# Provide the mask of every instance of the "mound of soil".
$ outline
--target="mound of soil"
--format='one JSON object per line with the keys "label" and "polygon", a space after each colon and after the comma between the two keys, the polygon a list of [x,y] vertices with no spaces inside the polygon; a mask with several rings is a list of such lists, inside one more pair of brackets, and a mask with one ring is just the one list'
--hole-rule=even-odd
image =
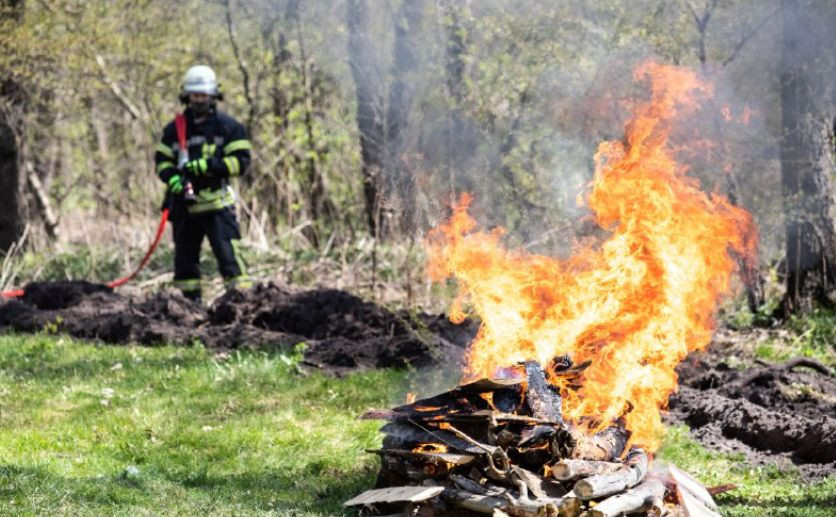
{"label": "mound of soil", "polygon": [[442,361],[447,363],[460,361],[465,347],[476,333],[476,326],[472,323],[456,326],[440,315],[396,313],[343,291],[331,289],[297,291],[273,283],[263,284],[246,291],[230,291],[206,308],[175,293],[164,292],[147,297],[124,296],[103,285],[80,282],[29,283],[23,296],[0,304],[0,327],[25,332],[35,332],[50,328],[79,338],[94,339],[116,344],[131,343],[154,345],[165,343],[187,345],[199,340],[209,347],[230,348],[244,347],[286,350],[299,343],[305,343],[305,363],[336,373],[358,369],[410,365],[423,366]]}
{"label": "mound of soil", "polygon": [[693,436],[711,449],[729,452],[742,452],[750,463],[784,466],[794,464],[808,477],[817,478],[836,473],[836,378],[826,366],[808,359],[796,359],[778,365],[762,364],[752,369],[742,370],[732,368],[720,358],[709,356],[686,361],[679,368],[681,387],[670,399],[671,421],[688,423]]}

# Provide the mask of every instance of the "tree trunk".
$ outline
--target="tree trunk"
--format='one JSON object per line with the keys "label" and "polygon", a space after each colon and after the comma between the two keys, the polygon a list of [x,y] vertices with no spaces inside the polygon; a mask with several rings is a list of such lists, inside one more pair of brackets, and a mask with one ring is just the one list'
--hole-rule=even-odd
{"label": "tree trunk", "polygon": [[459,182],[464,182],[463,189],[467,191],[473,190],[473,186],[467,180],[466,176],[457,177],[456,173],[459,169],[462,163],[458,155],[471,147],[464,136],[465,130],[464,118],[462,110],[466,100],[465,83],[465,55],[467,51],[461,15],[462,6],[458,0],[446,0],[443,4],[443,15],[445,22],[445,35],[446,39],[445,54],[445,83],[449,107],[447,126],[446,150],[449,181],[449,200],[451,204],[458,199],[457,186]]}
{"label": "tree trunk", "polygon": [[415,228],[415,186],[412,174],[402,155],[407,146],[406,141],[413,95],[415,78],[410,76],[418,66],[418,58],[411,34],[420,22],[421,14],[421,2],[417,0],[403,0],[394,20],[395,27],[392,78],[389,94],[386,121],[384,158],[387,177],[386,202],[395,206],[389,207],[392,214],[401,214],[400,228],[409,232]]}
{"label": "tree trunk", "polygon": [[[23,133],[23,119],[22,114],[23,92],[18,82],[5,70],[0,70],[0,208],[0,253],[6,252],[22,235],[25,227],[21,199],[22,187],[25,183],[23,177],[20,144],[20,137]],[[12,21],[21,22],[24,5],[22,0],[0,0],[0,16]]]}
{"label": "tree trunk", "polygon": [[356,87],[357,121],[360,138],[362,162],[361,166],[365,204],[365,210],[370,230],[375,236],[379,235],[381,219],[381,201],[380,182],[383,164],[383,142],[384,138],[383,115],[383,104],[380,93],[380,69],[374,57],[374,49],[367,32],[366,14],[367,8],[365,0],[348,0],[347,5],[348,47],[349,61],[352,76]]}
{"label": "tree trunk", "polygon": [[[284,76],[288,71],[291,56],[286,35],[281,31],[278,35],[272,62],[272,84],[270,89],[271,107],[271,113],[276,124],[275,129],[279,136],[280,142],[279,147],[280,151],[284,145],[289,147],[289,115],[292,105],[292,101],[287,91],[283,86]],[[281,215],[285,216],[287,224],[291,227],[295,227],[292,193],[292,188],[289,181],[284,182],[269,169],[263,172],[271,176],[272,183],[269,195],[262,194],[262,200],[274,218]],[[293,158],[291,153],[283,153],[281,159],[277,164],[281,170],[280,174],[287,178],[288,172],[292,167]],[[256,181],[253,175],[245,175],[252,186]],[[262,37],[268,41],[271,36],[267,34]]]}
{"label": "tree trunk", "polygon": [[833,171],[833,135],[831,106],[824,101],[829,97],[821,95],[818,86],[825,83],[819,75],[826,77],[832,66],[824,66],[816,60],[833,49],[824,44],[821,29],[816,31],[812,16],[807,16],[797,0],[782,0],[781,92],[782,132],[780,152],[781,174],[785,216],[787,277],[785,294],[781,309],[784,316],[807,312],[817,303],[832,307],[836,276],[836,230],[834,226],[834,202],[831,178]]}
{"label": "tree trunk", "polygon": [[20,199],[21,181],[21,163],[18,145],[18,139],[10,120],[10,115],[6,113],[0,113],[0,204],[3,208],[0,212],[0,252],[6,252],[22,235],[24,224],[22,215]]}
{"label": "tree trunk", "polygon": [[297,7],[292,20],[296,27],[299,47],[304,98],[304,121],[307,145],[305,150],[306,158],[301,165],[306,172],[309,212],[314,224],[308,227],[310,231],[309,237],[315,247],[319,248],[321,240],[319,233],[322,227],[329,225],[335,221],[337,211],[327,194],[325,183],[324,173],[320,165],[320,160],[327,154],[327,149],[322,148],[318,145],[315,133],[315,123],[316,79],[317,69],[307,55],[300,18],[298,14],[298,0]]}

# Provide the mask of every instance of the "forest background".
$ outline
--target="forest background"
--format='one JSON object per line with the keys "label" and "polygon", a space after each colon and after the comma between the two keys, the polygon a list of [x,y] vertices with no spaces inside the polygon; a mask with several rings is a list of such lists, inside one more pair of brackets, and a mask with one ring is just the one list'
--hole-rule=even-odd
{"label": "forest background", "polygon": [[[17,252],[14,266],[7,256],[0,287],[32,279],[83,276],[103,280],[129,268],[150,240],[164,189],[153,169],[152,154],[162,128],[179,108],[177,94],[184,70],[200,62],[216,69],[226,98],[221,107],[243,121],[253,140],[256,160],[238,186],[246,242],[262,276],[300,274],[299,260],[320,262],[306,277],[312,281],[334,272],[338,282],[380,297],[380,285],[410,303],[428,301],[430,291],[419,272],[422,234],[446,215],[448,205],[462,192],[474,193],[477,217],[487,226],[504,225],[510,244],[549,254],[567,253],[577,238],[595,231],[576,200],[593,175],[595,147],[603,140],[620,139],[631,106],[648,92],[630,77],[636,64],[648,59],[697,68],[716,85],[713,99],[679,131],[680,157],[706,190],[724,194],[753,212],[760,231],[761,284],[750,286],[750,309],[774,311],[782,302],[763,293],[763,284],[785,284],[793,270],[819,271],[796,281],[793,289],[808,301],[793,300],[788,307],[797,311],[830,301],[836,257],[832,213],[834,66],[831,54],[836,5],[817,0],[600,1],[533,2],[429,0],[378,1],[192,0],[172,4],[147,0],[3,0],[0,40],[0,157],[2,206],[0,249]],[[164,285],[170,251],[162,251],[144,285]]]}

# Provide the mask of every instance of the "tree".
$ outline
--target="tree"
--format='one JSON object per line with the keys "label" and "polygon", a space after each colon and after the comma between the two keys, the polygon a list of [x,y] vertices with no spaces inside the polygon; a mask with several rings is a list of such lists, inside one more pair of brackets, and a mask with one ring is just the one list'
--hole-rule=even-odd
{"label": "tree", "polygon": [[[0,252],[5,252],[22,236],[24,225],[21,197],[23,179],[20,143],[23,130],[23,115],[24,91],[18,79],[14,77],[13,71],[6,68],[0,68],[0,207]],[[0,5],[0,26],[20,23],[23,16],[24,0],[1,0]]]}
{"label": "tree", "polygon": [[365,0],[347,0],[348,51],[351,73],[355,84],[356,100],[356,118],[360,135],[361,167],[366,215],[370,230],[375,235],[379,235],[381,227],[381,203],[382,199],[379,184],[383,169],[383,152],[384,130],[383,101],[380,90],[380,65],[374,57],[374,48],[368,34],[367,19],[367,6]]}
{"label": "tree", "polygon": [[418,66],[418,57],[412,32],[417,32],[417,26],[420,22],[423,7],[418,0],[403,0],[394,20],[395,27],[392,75],[389,93],[385,129],[384,169],[386,177],[386,186],[385,197],[387,201],[394,197],[396,204],[401,207],[400,221],[402,228],[408,231],[414,228],[415,184],[412,174],[403,157],[403,153],[407,146],[405,140],[409,123],[415,91],[414,85],[416,78],[412,77]]}
{"label": "tree", "polygon": [[816,303],[833,306],[836,289],[836,229],[833,218],[835,206],[832,182],[833,168],[833,111],[832,96],[824,92],[826,83],[832,82],[833,72],[832,58],[833,42],[829,44],[825,35],[832,31],[833,16],[816,20],[808,14],[810,6],[802,6],[799,0],[782,0],[782,31],[780,93],[782,138],[780,148],[781,178],[785,211],[786,251],[786,291],[782,305],[784,315],[806,312]]}

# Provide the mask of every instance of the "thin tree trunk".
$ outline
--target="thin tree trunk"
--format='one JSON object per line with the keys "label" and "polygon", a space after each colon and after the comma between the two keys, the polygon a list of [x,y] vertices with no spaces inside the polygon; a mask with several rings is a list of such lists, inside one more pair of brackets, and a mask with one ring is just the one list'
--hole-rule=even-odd
{"label": "thin tree trunk", "polygon": [[[756,313],[764,302],[764,282],[757,259],[749,261],[747,257],[739,256],[737,260],[740,271],[740,275],[746,291],[748,307],[752,313]],[[733,167],[730,162],[724,170],[725,178],[725,192],[731,204],[738,206],[742,205],[740,185]],[[724,124],[719,118],[715,117],[714,122],[714,139],[719,143],[721,156],[725,158],[730,157],[731,153],[724,129]],[[714,102],[712,109],[715,113],[719,113],[719,106]]]}
{"label": "thin tree trunk", "polygon": [[319,231],[322,224],[329,224],[334,221],[336,211],[327,194],[323,172],[319,164],[319,159],[324,153],[318,148],[315,133],[315,89],[314,82],[316,69],[312,62],[309,62],[304,42],[300,18],[297,11],[294,18],[294,22],[296,26],[300,52],[301,69],[304,97],[304,120],[306,132],[306,158],[303,166],[307,169],[307,187],[311,216],[314,222],[311,236],[316,247],[319,247],[320,240]]}
{"label": "thin tree trunk", "polygon": [[464,81],[466,44],[464,40],[460,12],[461,7],[456,0],[445,0],[442,16],[445,20],[446,43],[445,54],[445,82],[449,106],[449,112],[447,124],[447,154],[450,197],[449,202],[454,202],[457,198],[457,181],[456,172],[461,164],[457,153],[462,152],[464,141],[463,137],[464,127],[462,109],[465,100]]}
{"label": "thin tree trunk", "polygon": [[782,120],[782,136],[780,152],[781,174],[785,214],[787,279],[785,296],[782,305],[783,316],[810,311],[815,302],[825,305],[833,305],[833,293],[836,283],[836,230],[834,226],[834,200],[831,179],[833,172],[833,135],[831,106],[826,104],[816,90],[817,80],[816,73],[828,73],[819,69],[813,56],[831,52],[811,25],[811,17],[805,13],[797,0],[782,0],[781,98]]}
{"label": "thin tree trunk", "polygon": [[393,213],[401,213],[401,229],[409,232],[415,228],[415,185],[412,173],[403,158],[405,148],[414,88],[414,78],[410,76],[418,66],[417,52],[411,35],[421,20],[421,2],[417,0],[403,0],[394,20],[395,26],[394,47],[392,71],[392,82],[390,86],[386,122],[384,158],[387,177],[387,203],[396,194],[399,207],[391,207]]}
{"label": "thin tree trunk", "polygon": [[370,230],[375,236],[379,236],[381,223],[381,202],[380,181],[383,163],[383,145],[384,133],[382,108],[383,104],[380,92],[380,69],[373,56],[374,49],[367,33],[367,6],[365,0],[348,0],[347,5],[348,47],[350,69],[356,86],[357,118],[361,149],[361,167],[366,214]]}
{"label": "thin tree trunk", "polygon": [[[291,101],[286,90],[282,85],[283,77],[288,71],[291,55],[285,34],[281,31],[277,37],[276,47],[274,51],[272,77],[273,81],[270,90],[272,119],[277,122],[276,130],[279,134],[279,152],[283,155],[277,163],[281,170],[281,174],[285,177],[292,166],[292,156],[283,150],[290,147],[288,143],[289,115],[291,107]],[[263,200],[274,216],[285,215],[287,224],[291,227],[295,226],[293,215],[293,204],[289,181],[282,181],[279,177],[274,177],[272,188],[272,196],[266,196]],[[264,171],[268,174],[273,175],[273,171]],[[255,181],[251,175],[249,181]]]}

